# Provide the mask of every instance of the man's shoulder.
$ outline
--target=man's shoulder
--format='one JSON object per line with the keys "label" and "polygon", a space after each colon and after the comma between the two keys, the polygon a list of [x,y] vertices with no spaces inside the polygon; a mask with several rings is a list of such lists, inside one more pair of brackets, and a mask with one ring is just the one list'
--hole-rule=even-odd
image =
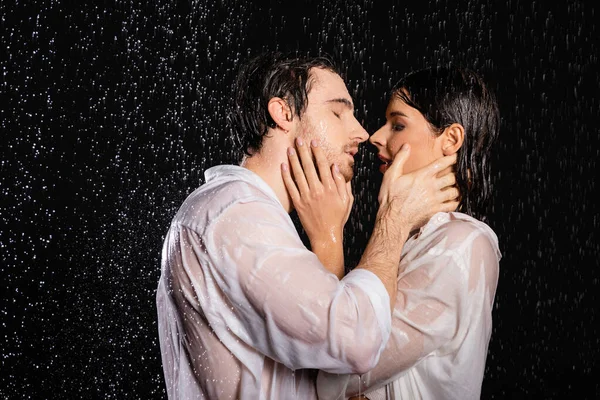
{"label": "man's shoulder", "polygon": [[231,165],[219,165],[208,169],[205,173],[206,182],[193,192],[188,198],[195,201],[208,202],[213,202],[220,204],[234,202],[239,202],[248,199],[255,199],[258,201],[270,201],[275,200],[273,192],[259,176],[247,169],[239,166]]}
{"label": "man's shoulder", "polygon": [[183,203],[178,211],[174,223],[191,227],[198,232],[202,231],[225,212],[232,207],[237,205],[242,206],[250,203],[254,204],[277,205],[278,203],[256,186],[250,182],[238,179],[210,181],[202,185],[189,195]]}
{"label": "man's shoulder", "polygon": [[240,179],[230,179],[226,180],[219,180],[206,182],[189,195],[187,201],[210,203],[221,203],[225,202],[229,199],[233,200],[251,197],[255,197],[261,199],[266,199],[269,197],[255,185],[253,183]]}

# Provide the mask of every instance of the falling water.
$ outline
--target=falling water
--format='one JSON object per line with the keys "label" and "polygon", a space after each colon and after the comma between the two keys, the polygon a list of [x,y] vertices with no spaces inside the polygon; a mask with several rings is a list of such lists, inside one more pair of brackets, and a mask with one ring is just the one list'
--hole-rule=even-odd
{"label": "falling water", "polygon": [[[598,148],[599,71],[598,8],[581,1],[535,2],[452,1],[406,2],[345,1],[271,2],[270,7],[235,0],[78,3],[51,0],[43,2],[1,2],[0,29],[2,44],[0,187],[2,192],[0,241],[2,270],[0,392],[4,398],[165,398],[158,342],[154,298],[159,272],[160,248],[170,220],[186,195],[203,182],[203,170],[216,164],[237,162],[224,128],[231,81],[240,62],[263,48],[333,54],[343,65],[358,117],[371,133],[382,123],[388,89],[405,73],[423,67],[450,63],[469,66],[483,73],[498,94],[502,116],[501,138],[495,157],[495,201],[490,223],[499,236],[503,257],[494,313],[494,325],[483,388],[483,398],[562,398],[577,389],[599,397],[598,371],[597,289],[599,276],[599,218],[595,200]],[[372,147],[364,144],[357,158],[354,209],[344,233],[348,270],[357,264],[373,226],[380,179]]]}

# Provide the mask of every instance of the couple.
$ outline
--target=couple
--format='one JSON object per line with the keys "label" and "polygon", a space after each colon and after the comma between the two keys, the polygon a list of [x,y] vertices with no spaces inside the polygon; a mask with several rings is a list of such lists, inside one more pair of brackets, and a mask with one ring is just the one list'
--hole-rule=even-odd
{"label": "couple", "polygon": [[[379,208],[374,229],[358,266],[344,276],[342,234],[353,200],[350,185],[357,146],[370,138],[355,117],[352,99],[334,65],[327,58],[299,58],[268,52],[249,61],[239,72],[230,122],[245,156],[240,166],[217,166],[205,171],[206,182],[186,199],[172,222],[164,242],[161,273],[157,294],[159,337],[168,397],[174,399],[344,399],[365,394],[369,399],[479,399],[491,329],[491,314],[497,281],[500,256],[495,233],[479,219],[490,192],[487,157],[498,130],[498,110],[494,99],[476,73],[453,68],[420,71],[409,75],[394,88],[386,112],[386,123],[369,139],[378,149],[384,175],[378,198]],[[288,214],[295,208],[309,238],[312,252],[304,246]]]}

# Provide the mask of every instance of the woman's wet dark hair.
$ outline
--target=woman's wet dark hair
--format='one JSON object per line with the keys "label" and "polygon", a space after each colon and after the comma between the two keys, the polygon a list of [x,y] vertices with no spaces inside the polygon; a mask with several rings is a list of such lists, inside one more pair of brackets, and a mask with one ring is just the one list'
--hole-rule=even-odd
{"label": "woman's wet dark hair", "polygon": [[268,108],[269,101],[275,97],[279,97],[287,101],[295,117],[301,118],[307,104],[307,96],[310,91],[312,82],[310,72],[312,68],[321,68],[340,74],[339,70],[330,57],[326,55],[315,57],[302,57],[290,53],[274,52],[265,52],[247,61],[239,70],[233,89],[232,99],[233,103],[227,120],[231,135],[239,151],[247,155],[260,151],[265,136],[269,128],[275,128],[276,124],[271,117]]}
{"label": "woman's wet dark hair", "polygon": [[481,77],[472,70],[456,67],[419,70],[406,76],[395,85],[392,95],[419,111],[427,120],[436,136],[440,135],[444,129],[455,123],[462,125],[465,132],[464,142],[457,154],[456,175],[457,185],[461,195],[458,210],[482,221],[486,220],[487,207],[491,194],[490,152],[499,132],[499,110],[495,96],[487,87]]}

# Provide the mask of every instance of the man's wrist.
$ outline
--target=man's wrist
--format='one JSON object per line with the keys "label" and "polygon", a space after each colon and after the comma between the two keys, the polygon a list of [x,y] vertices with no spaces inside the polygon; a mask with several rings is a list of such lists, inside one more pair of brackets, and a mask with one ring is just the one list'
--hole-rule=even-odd
{"label": "man's wrist", "polygon": [[408,238],[408,233],[410,232],[410,228],[409,224],[403,216],[401,210],[397,202],[391,202],[379,208],[376,218],[375,229],[385,236],[386,241],[392,241],[396,243],[404,243]]}

